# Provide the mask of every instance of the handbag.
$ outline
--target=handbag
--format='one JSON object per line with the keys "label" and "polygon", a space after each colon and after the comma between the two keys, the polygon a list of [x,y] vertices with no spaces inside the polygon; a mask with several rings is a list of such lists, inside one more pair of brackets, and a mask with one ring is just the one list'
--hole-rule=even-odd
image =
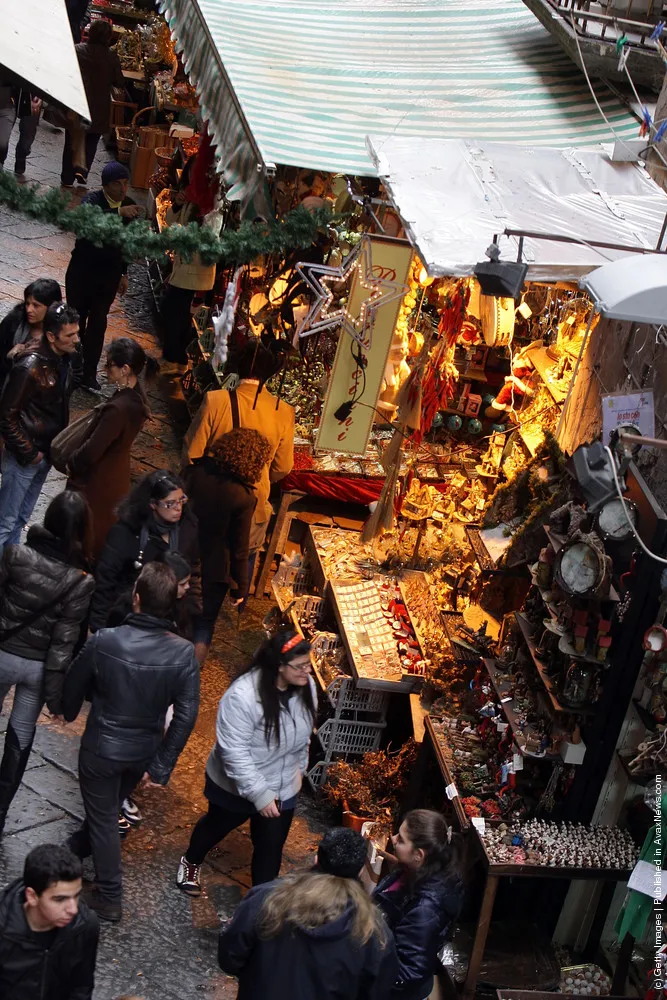
{"label": "handbag", "polygon": [[[60,601],[69,595],[73,591],[80,581],[81,577],[77,577],[72,584],[63,591],[59,592],[48,602],[17,625],[7,630],[0,630],[0,642],[5,642],[33,624]],[[82,576],[87,575],[82,570]]]}
{"label": "handbag", "polygon": [[70,423],[60,432],[56,436],[51,443],[50,450],[50,460],[57,470],[66,474],[70,473],[69,464],[76,453],[86,442],[94,431],[101,417],[103,408],[108,404],[103,401]]}

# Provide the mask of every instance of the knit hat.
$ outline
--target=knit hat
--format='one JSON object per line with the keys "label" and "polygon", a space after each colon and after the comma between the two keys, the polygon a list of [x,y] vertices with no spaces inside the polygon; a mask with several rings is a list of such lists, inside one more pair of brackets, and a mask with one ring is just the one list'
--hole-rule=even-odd
{"label": "knit hat", "polygon": [[317,866],[321,872],[344,878],[357,878],[363,866],[368,853],[366,841],[360,833],[350,828],[337,827],[330,830],[323,837],[318,847]]}
{"label": "knit hat", "polygon": [[101,176],[103,186],[118,180],[129,180],[130,176],[129,170],[125,165],[115,161],[111,161],[104,166]]}

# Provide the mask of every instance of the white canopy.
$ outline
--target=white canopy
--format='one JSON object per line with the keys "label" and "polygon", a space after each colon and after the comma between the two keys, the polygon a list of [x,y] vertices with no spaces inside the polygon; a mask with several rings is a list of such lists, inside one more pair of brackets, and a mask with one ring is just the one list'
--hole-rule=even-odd
{"label": "white canopy", "polygon": [[648,255],[640,254],[604,265],[580,280],[580,286],[586,290],[595,303],[596,310],[611,319],[658,325],[667,323],[667,256],[654,254]]}
{"label": "white canopy", "polygon": [[[418,250],[431,277],[471,275],[495,234],[501,234],[505,228],[655,249],[667,210],[667,194],[651,180],[646,171],[633,163],[612,162],[604,149],[565,149],[463,140],[370,136],[367,143],[379,173],[404,222],[408,235]],[[574,280],[603,264],[633,253],[578,244],[530,239],[524,240],[523,259],[529,264],[528,280]],[[517,260],[518,238],[499,238],[502,260]]]}
{"label": "white canopy", "polygon": [[72,37],[64,0],[2,0],[2,30],[0,34],[0,64],[45,94],[89,120],[89,111]]}

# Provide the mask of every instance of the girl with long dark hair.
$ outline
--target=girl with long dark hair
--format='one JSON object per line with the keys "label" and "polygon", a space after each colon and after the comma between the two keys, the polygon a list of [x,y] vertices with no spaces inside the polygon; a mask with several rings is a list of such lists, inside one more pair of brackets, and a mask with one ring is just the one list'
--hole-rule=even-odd
{"label": "girl with long dark hair", "polygon": [[220,701],[216,725],[216,743],[207,761],[204,793],[209,801],[208,812],[195,825],[188,848],[179,865],[176,884],[189,895],[200,894],[200,868],[208,852],[230,832],[249,819],[253,853],[251,868],[253,886],[270,881],[279,874],[283,847],[292,822],[297,797],[307,765],[309,744],[315,717],[316,690],[311,675],[310,644],[295,632],[280,632],[262,644],[246,671],[232,683]]}
{"label": "girl with long dark hair", "polygon": [[118,509],[118,519],[109,532],[95,571],[97,586],[91,608],[90,628],[94,631],[105,626],[111,609],[119,602],[127,599],[143,565],[154,560],[160,561],[167,551],[178,552],[191,566],[190,597],[198,613],[201,606],[201,580],[197,521],[189,506],[182,479],[177,475],[165,470],[157,470],[139,481]]}
{"label": "girl with long dark hair", "polygon": [[424,1000],[432,992],[438,952],[452,930],[463,903],[463,883],[457,871],[452,831],[441,814],[430,810],[418,809],[407,813],[392,841],[398,868],[380,881],[374,893],[374,900],[382,910],[394,937],[399,967],[399,975],[391,994],[392,1000]]}
{"label": "girl with long dark hair", "polygon": [[55,279],[39,278],[25,287],[23,301],[12,308],[0,323],[0,383],[8,373],[15,357],[39,344],[43,335],[43,322],[49,306],[62,301],[61,287]]}
{"label": "girl with long dark hair", "polygon": [[143,348],[132,338],[122,337],[112,341],[106,353],[106,364],[109,380],[118,387],[116,392],[101,408],[99,419],[87,440],[71,458],[69,464],[70,478],[67,487],[81,491],[90,505],[93,517],[93,555],[97,558],[103,547],[108,533],[116,519],[116,506],[130,491],[130,458],[132,446],[145,421],[151,413],[141,379],[148,360]]}
{"label": "girl with long dark hair", "polygon": [[15,687],[13,706],[6,733],[4,751],[0,768],[0,833],[3,827],[10,804],[18,788],[30,755],[37,719],[44,703],[55,717],[62,715],[62,696],[65,674],[87,613],[95,581],[88,571],[90,513],[84,498],[78,493],[66,491],[53,498],[47,509],[43,525],[30,527],[25,545],[6,545],[0,563],[0,707],[11,686]]}

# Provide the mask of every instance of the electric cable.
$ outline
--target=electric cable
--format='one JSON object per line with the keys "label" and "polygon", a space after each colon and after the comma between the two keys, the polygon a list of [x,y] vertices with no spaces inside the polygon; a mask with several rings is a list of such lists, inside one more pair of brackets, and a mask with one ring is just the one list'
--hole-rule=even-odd
{"label": "electric cable", "polygon": [[616,463],[611,449],[605,445],[604,449],[611,464],[612,473],[615,485],[618,495],[622,502],[622,509],[627,522],[636,540],[644,552],[653,560],[663,565],[667,565],[667,558],[664,558],[654,553],[649,549],[641,538],[627,511],[625,500],[617,474]]}

